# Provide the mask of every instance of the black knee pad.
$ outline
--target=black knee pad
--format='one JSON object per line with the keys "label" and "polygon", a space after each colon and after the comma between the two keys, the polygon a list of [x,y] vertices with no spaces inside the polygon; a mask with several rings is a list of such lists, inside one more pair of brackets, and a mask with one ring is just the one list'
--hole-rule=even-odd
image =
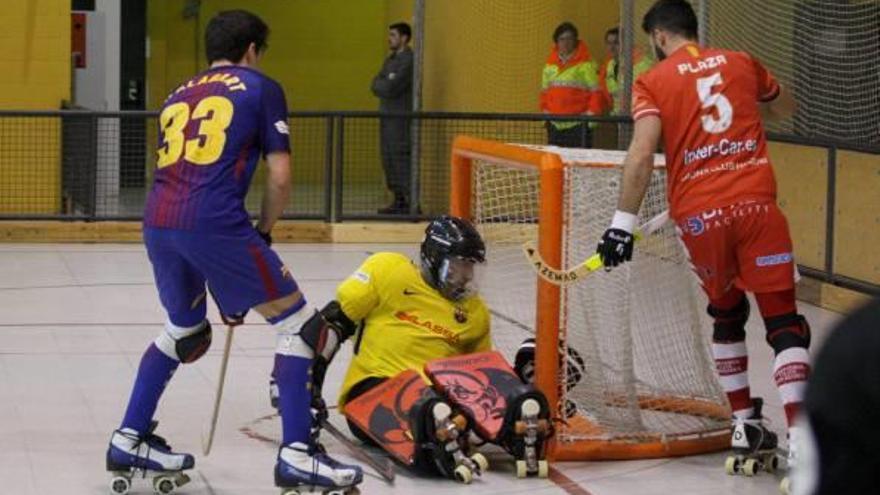
{"label": "black knee pad", "polygon": [[[574,347],[569,347],[563,352],[564,343],[560,342],[560,358],[559,363],[560,369],[565,369],[565,391],[571,391],[582,380],[586,372],[585,361],[579,352]],[[527,338],[521,344],[516,353],[514,363],[514,371],[523,383],[532,384],[535,379],[535,338]]]}
{"label": "black knee pad", "polygon": [[302,339],[314,352],[316,357],[323,357],[325,361],[330,362],[341,344],[355,333],[357,325],[346,316],[337,301],[332,301],[323,308],[315,313],[302,325],[299,334]]}
{"label": "black knee pad", "polygon": [[179,360],[183,363],[190,363],[196,361],[206,353],[210,346],[212,339],[212,328],[209,321],[205,320],[204,325],[199,331],[190,335],[181,338],[175,341],[175,351]]}
{"label": "black knee pad", "polygon": [[748,319],[750,312],[750,305],[747,298],[744,295],[741,302],[731,309],[722,309],[715,307],[710,304],[707,308],[707,313],[714,318],[713,329],[713,342],[741,342],[745,340],[745,325]]}
{"label": "black knee pad", "polygon": [[782,315],[763,319],[767,332],[766,339],[768,343],[774,350],[777,355],[787,349],[795,347],[809,348],[811,337],[811,333],[809,325],[806,320],[802,315],[795,313],[789,313]]}

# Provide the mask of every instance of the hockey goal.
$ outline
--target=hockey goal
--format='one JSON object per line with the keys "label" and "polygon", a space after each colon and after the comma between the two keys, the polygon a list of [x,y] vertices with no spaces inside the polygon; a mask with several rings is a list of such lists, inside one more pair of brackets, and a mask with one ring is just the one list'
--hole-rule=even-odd
{"label": "hockey goal", "polygon": [[[710,327],[699,290],[671,224],[638,242],[633,261],[610,272],[600,271],[571,285],[558,286],[539,278],[521,248],[526,241],[535,243],[546,263],[554,268],[569,268],[591,256],[615,209],[624,152],[511,145],[459,135],[452,144],[451,213],[471,219],[486,240],[488,264],[481,288],[493,317],[492,328],[494,343],[511,361],[524,338],[536,338],[535,382],[556,407],[557,433],[550,448],[551,460],[629,459],[698,454],[730,447],[730,411],[715,374],[707,339]],[[664,160],[660,156],[640,216],[641,224],[666,210]]]}

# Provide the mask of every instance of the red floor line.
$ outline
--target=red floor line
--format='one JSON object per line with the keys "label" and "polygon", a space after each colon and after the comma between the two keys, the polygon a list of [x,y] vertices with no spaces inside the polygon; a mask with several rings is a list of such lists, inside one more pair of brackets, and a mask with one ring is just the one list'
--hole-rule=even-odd
{"label": "red floor line", "polygon": [[551,465],[548,478],[555,484],[567,493],[571,495],[594,495],[594,494],[552,466]]}

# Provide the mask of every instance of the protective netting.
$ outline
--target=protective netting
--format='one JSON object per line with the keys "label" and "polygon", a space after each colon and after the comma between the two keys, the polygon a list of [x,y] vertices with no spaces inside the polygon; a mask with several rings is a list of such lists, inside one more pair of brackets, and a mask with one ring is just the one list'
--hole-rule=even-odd
{"label": "protective netting", "polygon": [[[767,124],[768,130],[807,137],[830,139],[859,144],[880,144],[880,63],[880,0],[693,0],[693,4],[705,26],[705,41],[709,46],[746,51],[761,61],[786,86],[792,90],[800,105],[793,119]],[[630,22],[624,22],[623,29],[631,31],[637,44],[647,47],[647,40],[640,28],[643,15],[655,0],[633,0],[634,14]]]}
{"label": "protective netting", "polygon": [[792,130],[798,135],[840,139],[862,143],[880,143],[880,67],[877,63],[880,52],[880,2],[873,0],[830,1],[746,0],[734,2],[715,1],[709,4],[707,37],[710,45],[748,51],[767,64],[780,80],[793,89],[800,106],[792,122],[775,127],[770,130]]}
{"label": "protective netting", "polygon": [[[473,161],[472,215],[487,244],[488,262],[483,292],[493,313],[493,331],[496,347],[512,359],[523,339],[534,335],[537,311],[560,312],[560,356],[578,356],[584,364],[560,368],[561,393],[560,411],[576,409],[579,414],[560,427],[559,440],[567,441],[671,438],[727,428],[728,422],[722,412],[726,401],[716,379],[706,337],[712,326],[703,318],[702,298],[671,224],[638,242],[633,261],[610,272],[598,272],[562,290],[561,307],[536,309],[537,276],[522,251],[524,241],[538,242],[537,222],[540,193],[538,169],[487,158]],[[619,165],[625,153],[599,150],[564,150],[553,148],[565,162],[562,267],[571,267],[590,256],[615,211],[620,177]],[[639,216],[643,223],[666,210],[664,170],[658,167]],[[572,372],[583,375],[574,386]]]}

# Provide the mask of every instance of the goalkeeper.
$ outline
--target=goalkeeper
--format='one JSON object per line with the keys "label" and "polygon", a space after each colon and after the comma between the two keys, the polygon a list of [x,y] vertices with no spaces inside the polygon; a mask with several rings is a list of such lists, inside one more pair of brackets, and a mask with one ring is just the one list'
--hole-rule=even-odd
{"label": "goalkeeper", "polygon": [[[478,232],[470,223],[459,218],[444,216],[429,222],[420,250],[420,261],[416,264],[401,254],[385,252],[372,255],[348,278],[338,287],[337,296],[342,311],[352,320],[361,322],[361,328],[355,342],[354,353],[339,395],[339,408],[385,381],[407,370],[416,370],[428,384],[423,368],[431,360],[491,350],[490,319],[487,306],[477,292],[479,266],[485,262],[485,246]],[[416,453],[414,468],[424,473],[436,473],[451,477],[442,461]],[[354,435],[367,444],[376,444],[361,429],[349,420],[349,427]]]}
{"label": "goalkeeper", "polygon": [[[490,319],[486,305],[476,290],[476,273],[485,261],[485,246],[478,232],[469,222],[455,217],[444,216],[429,222],[420,251],[420,260],[417,264],[399,253],[381,252],[370,256],[354,273],[339,285],[336,300],[332,301],[313,318],[312,333],[325,349],[312,371],[313,397],[319,398],[327,367],[344,336],[355,334],[354,354],[339,395],[339,408],[401,372],[415,369],[429,385],[423,369],[430,360],[491,350]],[[413,467],[419,471],[453,477],[450,467],[455,464],[449,459],[434,459],[426,450],[415,455]],[[353,434],[367,444],[376,444],[359,427],[349,422]],[[425,401],[423,417],[432,412],[436,401]],[[318,415],[324,412],[323,400],[313,403]],[[418,445],[426,448],[432,440],[426,439]]]}

